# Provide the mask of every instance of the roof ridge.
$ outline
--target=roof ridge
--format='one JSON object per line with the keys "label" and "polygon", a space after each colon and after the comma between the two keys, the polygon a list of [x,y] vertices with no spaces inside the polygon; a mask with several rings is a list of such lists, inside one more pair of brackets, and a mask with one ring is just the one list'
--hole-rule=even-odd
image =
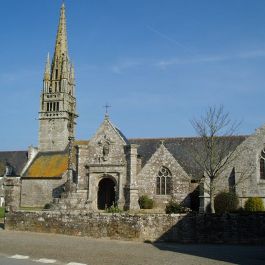
{"label": "roof ridge", "polygon": [[[140,140],[138,141],[144,140],[142,141],[147,140],[155,141],[160,140],[168,140],[185,139],[198,139],[202,137],[198,136],[192,136],[184,137],[186,136],[181,137],[182,136],[178,137],[159,137],[155,138],[157,137],[151,138],[128,138],[129,141],[134,140]],[[242,137],[247,137],[250,135],[234,135],[230,136],[216,136],[220,138],[224,138],[235,137],[233,138]]]}
{"label": "roof ridge", "polygon": [[28,152],[28,150],[13,150],[9,151],[11,150],[7,151],[3,150],[2,152],[0,149],[0,153],[8,153],[21,152]]}

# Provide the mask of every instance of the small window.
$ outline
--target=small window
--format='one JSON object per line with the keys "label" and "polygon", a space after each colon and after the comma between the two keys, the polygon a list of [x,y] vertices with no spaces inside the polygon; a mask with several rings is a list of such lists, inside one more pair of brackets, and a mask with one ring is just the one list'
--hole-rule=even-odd
{"label": "small window", "polygon": [[170,195],[172,191],[172,179],[170,171],[165,167],[161,167],[161,168],[158,173],[158,175],[156,178],[156,194],[159,195]]}

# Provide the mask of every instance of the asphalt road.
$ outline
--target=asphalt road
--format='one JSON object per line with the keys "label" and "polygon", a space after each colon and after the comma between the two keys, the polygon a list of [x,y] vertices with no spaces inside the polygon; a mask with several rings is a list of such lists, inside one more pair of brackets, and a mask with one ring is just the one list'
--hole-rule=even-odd
{"label": "asphalt road", "polygon": [[81,264],[94,265],[112,264],[119,265],[181,265],[191,265],[226,264],[239,264],[246,265],[265,264],[265,246],[212,245],[196,245],[184,244],[186,245],[164,243],[150,244],[137,242],[102,239],[94,239],[83,237],[79,237],[60,235],[23,232],[15,232],[0,230],[0,265],[28,265],[45,263],[52,264],[64,264],[77,265]]}

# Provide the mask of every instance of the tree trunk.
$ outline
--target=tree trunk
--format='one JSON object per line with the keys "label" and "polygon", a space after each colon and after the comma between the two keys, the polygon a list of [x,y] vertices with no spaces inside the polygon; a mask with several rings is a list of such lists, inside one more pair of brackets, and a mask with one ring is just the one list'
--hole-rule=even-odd
{"label": "tree trunk", "polygon": [[214,191],[213,180],[214,179],[210,178],[210,195],[209,193],[210,197],[210,207],[211,213],[215,213],[214,200],[214,193],[213,189]]}

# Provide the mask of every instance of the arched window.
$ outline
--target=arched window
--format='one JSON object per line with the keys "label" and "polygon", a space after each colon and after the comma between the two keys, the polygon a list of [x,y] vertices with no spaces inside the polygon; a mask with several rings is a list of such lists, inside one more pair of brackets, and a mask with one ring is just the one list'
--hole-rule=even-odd
{"label": "arched window", "polygon": [[261,179],[265,180],[265,149],[263,149],[261,153],[260,160],[260,179]]}
{"label": "arched window", "polygon": [[228,182],[229,190],[230,192],[234,192],[235,194],[236,190],[236,185],[235,172],[235,168],[234,166],[228,178]]}
{"label": "arched window", "polygon": [[164,167],[161,167],[156,178],[156,194],[159,195],[167,195],[171,194],[172,188],[172,179],[170,171],[166,167],[162,166]]}

